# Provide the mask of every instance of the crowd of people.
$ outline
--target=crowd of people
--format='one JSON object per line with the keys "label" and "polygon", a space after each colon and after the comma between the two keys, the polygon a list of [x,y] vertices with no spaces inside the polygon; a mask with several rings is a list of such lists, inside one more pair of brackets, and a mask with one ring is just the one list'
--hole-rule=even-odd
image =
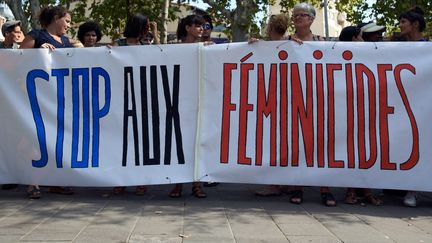
{"label": "crowd of people", "polygon": [[[95,21],[87,21],[79,26],[77,40],[69,38],[66,34],[71,24],[71,14],[61,6],[50,6],[41,10],[39,20],[42,28],[30,31],[20,43],[23,34],[20,21],[8,21],[2,25],[2,32],[5,39],[0,44],[0,48],[47,48],[53,51],[57,48],[86,47],[95,47],[102,37],[100,26]],[[294,33],[287,35],[287,31],[289,24],[289,17],[285,14],[274,15],[270,16],[266,29],[266,33],[268,41],[291,40],[301,44],[305,41],[326,41],[323,37],[312,33],[311,26],[316,16],[314,7],[306,3],[299,3],[293,9],[291,18],[295,29]],[[114,40],[109,48],[119,46],[159,44],[159,36],[156,23],[151,21],[144,15],[139,12],[128,17],[122,38]],[[177,32],[177,37],[180,43],[193,43],[204,42],[212,45],[211,33],[213,29],[211,16],[193,14],[187,16],[179,21]],[[400,14],[399,20],[400,33],[393,34],[389,41],[427,41],[422,34],[426,27],[423,9],[415,7]],[[339,36],[339,41],[365,41],[372,42],[383,41],[383,34],[386,28],[373,22],[344,27]],[[303,186],[268,185],[255,192],[257,196],[279,196],[285,191],[290,192],[290,203],[301,204],[303,200]],[[352,204],[357,203],[359,194],[372,204],[378,206],[383,204],[382,200],[373,194],[371,189],[365,188],[348,188],[346,192],[345,203]],[[326,206],[336,206],[336,201],[328,187],[321,187],[320,190],[322,203]],[[415,207],[417,203],[417,196],[415,192],[410,191],[406,193],[403,203],[407,206]],[[203,190],[200,182],[194,182],[192,186],[192,194],[198,198],[204,198],[208,195]],[[41,197],[40,187],[36,185],[29,185],[27,192],[29,198],[36,199]],[[48,192],[70,195],[74,193],[71,188],[63,187],[50,187]],[[176,184],[169,194],[170,197],[176,198],[182,196],[182,184]],[[135,191],[136,195],[144,195],[148,188],[144,185],[139,185]],[[113,194],[120,194],[125,192],[125,187],[114,187]],[[17,185],[2,185],[3,189],[11,189]],[[251,38],[249,42],[253,43],[260,40]],[[214,186],[218,183],[210,183],[205,186]]]}

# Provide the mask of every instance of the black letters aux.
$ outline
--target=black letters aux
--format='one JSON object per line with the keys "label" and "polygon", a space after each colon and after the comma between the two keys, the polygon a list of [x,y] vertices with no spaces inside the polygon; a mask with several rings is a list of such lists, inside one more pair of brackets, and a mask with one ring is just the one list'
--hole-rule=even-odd
{"label": "black letters aux", "polygon": [[[153,143],[153,158],[150,158],[150,143],[149,122],[147,79],[147,66],[140,66],[141,106],[143,147],[142,145],[143,157],[143,165],[156,165],[160,164],[160,142],[159,127],[160,123],[159,112],[158,89],[157,67],[156,65],[150,66],[150,87]],[[183,150],[179,111],[178,112],[179,98],[179,83],[180,65],[174,65],[172,101],[170,91],[168,75],[166,65],[160,66],[165,102],[167,111],[166,115],[164,159],[164,164],[168,166],[171,162],[172,132],[172,128],[174,124],[176,146],[178,161],[179,165],[185,163]],[[138,140],[139,134],[133,72],[133,67],[124,67],[124,96],[123,145],[122,166],[126,166],[127,162],[129,117],[132,119],[135,165],[140,166],[139,147],[139,142]],[[129,99],[131,99],[132,106],[129,110]]]}

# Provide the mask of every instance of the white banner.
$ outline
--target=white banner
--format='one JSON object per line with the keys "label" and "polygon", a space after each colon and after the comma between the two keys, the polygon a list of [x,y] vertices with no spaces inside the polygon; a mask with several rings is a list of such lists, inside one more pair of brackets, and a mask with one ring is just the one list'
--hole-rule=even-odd
{"label": "white banner", "polygon": [[431,43],[337,43],[309,42],[300,46],[293,42],[267,42],[250,45],[245,43],[211,46],[205,51],[204,80],[201,95],[201,112],[199,163],[199,178],[210,181],[275,184],[336,186],[352,187],[412,189],[432,191],[432,184],[428,181],[432,170],[432,130],[430,125],[431,109],[432,72],[430,65],[432,60]]}
{"label": "white banner", "polygon": [[59,49],[52,53],[47,50],[0,50],[0,78],[2,82],[0,90],[1,137],[0,148],[0,183],[10,183],[82,186],[103,186],[157,184],[189,181],[193,178],[195,150],[196,126],[198,110],[198,49],[196,45],[177,45],[173,46],[124,47],[104,48]]}
{"label": "white banner", "polygon": [[429,67],[432,60],[431,43],[358,43],[312,42],[301,45],[291,42],[263,42],[250,45],[245,43],[205,46],[195,44],[104,48],[60,49],[50,54],[47,50],[0,50],[0,57],[0,136],[0,183],[12,183],[75,186],[106,186],[177,183],[196,180],[249,183],[409,189],[432,191],[432,184],[427,182],[432,171],[432,129],[428,126],[431,112],[430,97],[432,71]]}

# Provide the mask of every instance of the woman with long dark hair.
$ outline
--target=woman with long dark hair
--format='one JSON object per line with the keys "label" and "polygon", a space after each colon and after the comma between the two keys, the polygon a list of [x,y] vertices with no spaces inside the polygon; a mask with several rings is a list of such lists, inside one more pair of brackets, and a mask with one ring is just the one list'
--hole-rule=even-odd
{"label": "woman with long dark hair", "polygon": [[[426,28],[426,22],[424,16],[424,11],[419,7],[414,7],[404,12],[399,16],[399,27],[401,31],[401,36],[406,38],[407,41],[429,41],[425,38],[424,38],[422,33]],[[412,207],[417,207],[417,193],[413,191],[408,191],[405,196],[403,202],[405,206]]]}
{"label": "woman with long dark hair", "polygon": [[[202,25],[205,24],[205,20],[202,16],[193,14],[186,17],[180,20],[178,25],[177,32],[177,38],[183,43],[196,43],[200,41],[204,30]],[[192,189],[192,193],[195,197],[200,198],[204,198],[208,196],[202,189],[200,182],[193,182]],[[169,195],[170,197],[177,198],[182,196],[182,184],[176,184],[174,188]]]}

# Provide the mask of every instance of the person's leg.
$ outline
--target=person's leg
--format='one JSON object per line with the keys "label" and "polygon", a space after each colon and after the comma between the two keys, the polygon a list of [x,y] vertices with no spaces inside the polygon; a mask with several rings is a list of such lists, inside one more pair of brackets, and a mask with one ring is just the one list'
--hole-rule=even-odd
{"label": "person's leg", "polygon": [[255,191],[255,195],[260,196],[279,196],[282,194],[281,187],[280,185],[265,185],[265,186]]}
{"label": "person's leg", "polygon": [[383,201],[380,199],[374,196],[371,189],[367,188],[364,188],[363,190],[366,201],[376,206],[380,206],[383,205]]}
{"label": "person's leg", "polygon": [[348,204],[356,204],[357,202],[357,198],[356,189],[354,188],[347,188],[345,199],[345,203]]}
{"label": "person's leg", "polygon": [[192,189],[192,195],[193,195],[198,198],[206,198],[207,196],[207,194],[202,190],[201,183],[199,182],[193,182]]}
{"label": "person's leg", "polygon": [[178,198],[182,196],[182,184],[180,183],[178,184],[176,184],[174,188],[173,188],[169,194],[170,197],[174,198]]}
{"label": "person's leg", "polygon": [[294,186],[292,191],[291,192],[290,202],[294,204],[301,204],[303,201],[303,187],[301,186]]}
{"label": "person's leg", "polygon": [[147,191],[147,187],[144,185],[140,185],[142,186],[137,186],[136,189],[135,194],[139,196],[145,195]]}
{"label": "person's leg", "polygon": [[334,197],[331,193],[329,188],[327,187],[321,187],[320,190],[321,194],[321,198],[322,202],[324,205],[329,207],[336,206],[336,201]]}
{"label": "person's leg", "polygon": [[30,199],[38,199],[42,196],[41,195],[40,189],[38,185],[29,185],[27,190],[27,194]]}

